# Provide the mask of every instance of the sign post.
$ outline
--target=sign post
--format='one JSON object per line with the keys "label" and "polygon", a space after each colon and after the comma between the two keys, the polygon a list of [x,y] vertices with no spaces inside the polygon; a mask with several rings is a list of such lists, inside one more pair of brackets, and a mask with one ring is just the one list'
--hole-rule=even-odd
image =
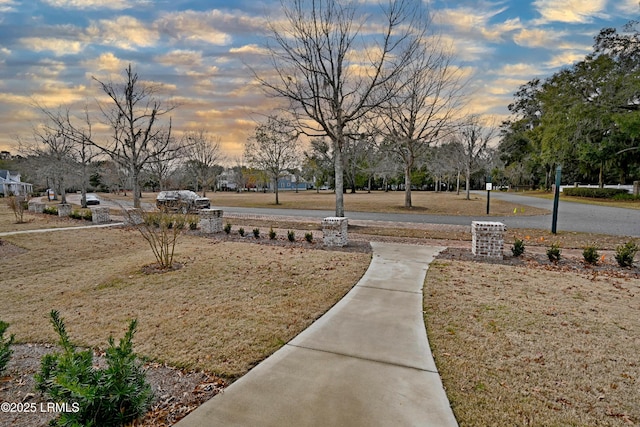
{"label": "sign post", "polygon": [[490,209],[490,193],[492,189],[492,183],[491,176],[488,176],[487,179],[486,183],[487,197],[487,203],[486,214],[489,215]]}
{"label": "sign post", "polygon": [[555,188],[554,195],[554,199],[552,221],[552,227],[551,231],[554,235],[557,231],[557,221],[558,213],[559,197],[561,181],[561,174],[562,166],[558,165],[556,169]]}

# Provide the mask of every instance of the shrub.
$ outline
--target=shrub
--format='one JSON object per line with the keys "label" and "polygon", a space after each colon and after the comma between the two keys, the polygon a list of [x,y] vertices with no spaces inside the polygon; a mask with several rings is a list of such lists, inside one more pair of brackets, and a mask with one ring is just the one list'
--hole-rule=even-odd
{"label": "shrub", "polygon": [[518,257],[522,255],[525,251],[525,245],[524,241],[518,238],[515,238],[515,240],[511,250],[514,257]]}
{"label": "shrub", "polygon": [[246,236],[245,235],[245,231],[243,227],[240,227],[238,230],[239,235],[242,237]]}
{"label": "shrub", "polygon": [[189,223],[189,229],[192,230],[196,230],[198,225],[198,224],[197,220],[190,220]]}
{"label": "shrub", "polygon": [[289,230],[287,233],[287,237],[290,242],[294,242],[295,240],[295,232],[293,230]]}
{"label": "shrub", "polygon": [[106,368],[100,369],[94,367],[92,350],[77,350],[70,340],[63,321],[58,312],[54,310],[50,314],[52,324],[60,339],[61,352],[46,355],[42,358],[40,371],[35,377],[37,390],[43,392],[53,401],[77,405],[77,411],[63,412],[58,419],[53,421],[50,425],[59,426],[122,426],[130,423],[145,413],[152,399],[152,390],[133,350],[132,341],[137,324],[136,319],[130,322],[128,330],[116,347],[112,336],[108,338],[109,346],[106,350]]}
{"label": "shrub", "polygon": [[307,242],[312,243],[313,241],[313,236],[312,232],[307,232],[304,237]]}
{"label": "shrub", "polygon": [[625,244],[617,247],[615,256],[614,256],[620,267],[631,267],[634,262],[634,258],[636,254],[640,248],[632,241],[630,241]]}
{"label": "shrub", "polygon": [[158,264],[161,269],[170,269],[173,265],[175,248],[178,238],[181,234],[187,222],[188,215],[181,213],[175,213],[164,210],[159,212],[141,212],[142,221],[140,222],[135,220],[133,211],[124,210],[129,223],[140,232],[143,237],[149,244]]}
{"label": "shrub", "polygon": [[28,197],[24,196],[19,196],[11,195],[6,199],[7,206],[11,209],[14,214],[17,225],[18,224],[24,223],[24,212],[28,210]]}
{"label": "shrub", "polygon": [[56,207],[54,206],[48,206],[50,207],[45,207],[43,211],[44,214],[53,215],[57,216],[58,215],[58,211]]}
{"label": "shrub", "polygon": [[547,255],[550,261],[554,262],[558,262],[560,260],[561,256],[561,251],[560,247],[558,243],[553,243],[547,251]]}
{"label": "shrub", "polygon": [[269,233],[269,235],[268,233],[270,239],[273,240],[276,238],[276,233],[271,226]]}
{"label": "shrub", "polygon": [[230,234],[232,227],[233,226],[229,223],[225,224],[225,225],[223,229],[226,234]]}
{"label": "shrub", "polygon": [[90,210],[85,210],[83,214],[83,219],[88,221],[92,221],[92,211]]}
{"label": "shrub", "polygon": [[569,196],[592,198],[613,198],[617,195],[624,194],[628,194],[627,190],[623,189],[613,188],[587,188],[580,187],[576,188],[564,188],[563,191],[564,195]]}
{"label": "shrub", "polygon": [[258,239],[260,236],[260,232],[259,228],[254,228],[253,230],[253,234],[256,239]]}
{"label": "shrub", "polygon": [[593,244],[585,247],[584,246],[583,252],[582,254],[585,262],[593,265],[597,264],[599,257],[597,245]]}
{"label": "shrub", "polygon": [[0,321],[0,375],[4,372],[12,354],[12,349],[10,348],[14,341],[15,336],[11,334],[7,340],[4,335],[9,326],[7,322]]}

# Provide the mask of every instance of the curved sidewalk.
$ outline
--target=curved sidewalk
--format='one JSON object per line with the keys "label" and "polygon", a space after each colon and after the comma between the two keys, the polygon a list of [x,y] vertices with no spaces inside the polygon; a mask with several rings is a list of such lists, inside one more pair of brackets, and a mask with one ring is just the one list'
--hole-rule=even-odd
{"label": "curved sidewalk", "polygon": [[370,267],[355,287],[329,311],[307,329],[224,391],[207,402],[176,424],[181,427],[214,426],[420,426],[457,426],[429,348],[423,317],[423,285],[428,266],[436,254],[445,248],[372,242],[373,255]]}

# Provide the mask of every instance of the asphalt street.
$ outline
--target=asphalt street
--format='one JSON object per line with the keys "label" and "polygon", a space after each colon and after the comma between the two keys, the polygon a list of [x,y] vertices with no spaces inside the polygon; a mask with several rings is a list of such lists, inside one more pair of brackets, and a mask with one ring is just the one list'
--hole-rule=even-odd
{"label": "asphalt street", "polygon": [[[527,206],[531,206],[550,210],[547,215],[528,216],[524,215],[504,217],[500,216],[464,216],[413,214],[396,214],[353,212],[345,212],[345,216],[353,219],[364,220],[435,224],[470,225],[472,221],[482,220],[497,221],[504,223],[509,228],[522,228],[545,229],[551,230],[553,202],[552,200],[494,191],[490,194],[492,200],[504,200]],[[640,237],[640,210],[590,205],[572,202],[560,201],[558,215],[557,231],[589,232],[634,237]],[[272,216],[287,216],[306,217],[320,220],[325,217],[334,216],[335,211],[317,210],[303,210],[260,208],[249,208],[214,206],[230,213],[267,215]],[[215,195],[211,203],[215,205]]]}

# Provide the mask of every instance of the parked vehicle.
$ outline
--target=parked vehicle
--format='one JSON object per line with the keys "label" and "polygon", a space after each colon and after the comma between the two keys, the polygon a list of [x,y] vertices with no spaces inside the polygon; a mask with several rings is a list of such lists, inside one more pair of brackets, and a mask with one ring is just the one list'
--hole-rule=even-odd
{"label": "parked vehicle", "polygon": [[98,205],[100,204],[100,200],[96,195],[92,194],[86,194],[86,204],[87,206],[92,205]]}
{"label": "parked vehicle", "polygon": [[195,192],[187,190],[175,190],[173,191],[163,191],[159,193],[156,199],[156,205],[158,209],[173,211],[184,213],[195,212],[200,209],[206,209],[210,208],[210,200],[205,197],[201,197]]}

